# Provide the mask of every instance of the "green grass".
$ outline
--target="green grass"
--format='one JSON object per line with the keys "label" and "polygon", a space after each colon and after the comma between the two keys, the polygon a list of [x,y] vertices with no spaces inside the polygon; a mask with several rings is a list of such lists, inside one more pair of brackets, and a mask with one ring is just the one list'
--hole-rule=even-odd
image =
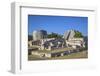
{"label": "green grass", "polygon": [[28,55],[28,60],[45,60],[47,58],[42,58],[38,56],[34,55]]}

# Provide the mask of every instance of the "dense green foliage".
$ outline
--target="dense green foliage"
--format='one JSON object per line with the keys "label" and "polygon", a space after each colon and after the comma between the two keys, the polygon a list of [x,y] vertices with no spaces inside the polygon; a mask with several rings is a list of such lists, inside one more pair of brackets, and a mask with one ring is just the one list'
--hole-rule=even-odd
{"label": "dense green foliage", "polygon": [[28,41],[32,40],[32,35],[28,35]]}
{"label": "dense green foliage", "polygon": [[74,37],[77,38],[82,38],[83,36],[81,32],[77,31],[75,31],[75,33]]}
{"label": "dense green foliage", "polygon": [[86,36],[84,38],[85,44],[85,48],[87,51],[88,47],[88,37]]}
{"label": "dense green foliage", "polygon": [[47,35],[47,38],[62,38],[62,35],[55,33],[51,32],[53,33]]}

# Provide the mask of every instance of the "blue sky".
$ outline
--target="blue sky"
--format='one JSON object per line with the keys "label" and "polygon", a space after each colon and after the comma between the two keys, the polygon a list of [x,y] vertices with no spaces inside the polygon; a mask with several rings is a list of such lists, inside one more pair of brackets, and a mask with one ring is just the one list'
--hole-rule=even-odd
{"label": "blue sky", "polygon": [[41,29],[45,30],[49,33],[54,32],[54,33],[58,33],[63,35],[65,31],[73,29],[76,30],[80,31],[84,36],[87,36],[88,34],[88,17],[82,17],[68,16],[52,16],[48,15],[50,16],[44,15],[28,15],[28,33],[31,34],[33,34],[31,33],[35,30],[40,30]]}

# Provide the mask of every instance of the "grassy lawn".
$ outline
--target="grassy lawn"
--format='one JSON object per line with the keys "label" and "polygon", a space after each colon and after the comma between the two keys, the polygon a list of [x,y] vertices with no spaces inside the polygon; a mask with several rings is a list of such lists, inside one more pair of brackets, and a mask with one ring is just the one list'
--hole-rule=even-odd
{"label": "grassy lawn", "polygon": [[45,60],[47,58],[42,58],[38,56],[34,55],[29,55],[28,58],[28,60]]}
{"label": "grassy lawn", "polygon": [[62,59],[75,59],[84,58],[88,58],[88,56],[87,51],[83,51],[81,52],[73,53],[68,55],[56,57],[48,58],[42,58],[38,56],[32,55],[28,55],[28,59],[29,61],[36,60],[49,60]]}

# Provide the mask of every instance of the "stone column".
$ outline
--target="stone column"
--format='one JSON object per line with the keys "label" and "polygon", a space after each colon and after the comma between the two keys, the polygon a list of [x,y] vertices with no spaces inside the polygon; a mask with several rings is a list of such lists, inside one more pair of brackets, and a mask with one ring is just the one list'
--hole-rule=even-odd
{"label": "stone column", "polygon": [[64,53],[61,53],[61,56],[64,56]]}

